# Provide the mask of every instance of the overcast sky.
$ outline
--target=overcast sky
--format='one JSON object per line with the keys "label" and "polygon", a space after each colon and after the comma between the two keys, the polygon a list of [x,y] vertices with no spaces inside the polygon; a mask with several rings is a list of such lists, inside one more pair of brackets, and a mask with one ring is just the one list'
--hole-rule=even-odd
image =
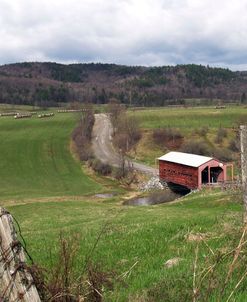
{"label": "overcast sky", "polygon": [[86,62],[102,62],[122,64],[151,66],[156,65],[169,65],[193,63],[227,67],[234,70],[247,70],[247,0],[0,0],[0,64],[28,61],[54,61],[63,63]]}

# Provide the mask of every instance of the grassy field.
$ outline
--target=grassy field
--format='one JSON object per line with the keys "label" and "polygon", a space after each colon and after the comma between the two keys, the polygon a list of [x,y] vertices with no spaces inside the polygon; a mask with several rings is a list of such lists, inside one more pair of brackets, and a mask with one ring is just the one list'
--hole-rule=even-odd
{"label": "grassy field", "polygon": [[[77,238],[79,248],[75,263],[75,273],[80,274],[84,266],[85,258],[90,254],[90,260],[98,264],[101,270],[115,273],[114,290],[105,290],[103,301],[192,301],[193,268],[196,246],[199,246],[197,269],[198,275],[196,280],[199,280],[200,272],[207,266],[210,260],[215,261],[220,255],[229,252],[238,242],[241,234],[236,232],[241,222],[241,207],[238,195],[213,191],[210,195],[208,192],[197,193],[189,196],[175,204],[144,207],[125,207],[120,204],[117,197],[113,200],[105,202],[97,200],[71,201],[56,203],[49,202],[10,206],[8,208],[21,224],[22,232],[26,240],[28,249],[35,261],[48,268],[56,262],[56,255],[58,251],[58,240],[60,233],[69,238]],[[242,258],[241,267],[234,271],[233,277],[221,297],[224,302],[242,275],[245,265],[246,259]],[[226,274],[225,264],[222,260],[214,271],[219,283],[225,280]],[[244,290],[246,285],[246,281],[241,284],[234,297],[236,301],[245,301],[246,296]],[[177,256],[181,259],[180,264],[169,269],[165,267],[164,262]],[[198,241],[188,240],[190,234],[199,234],[205,235],[205,241]],[[209,301],[219,301],[219,289],[214,289],[210,295]],[[102,235],[95,250],[91,251],[101,231]],[[203,283],[201,287],[206,293]]]}
{"label": "grassy field", "polygon": [[[137,159],[137,160],[153,166],[155,165],[155,158],[159,157],[170,150],[169,149],[161,140],[158,146],[154,141],[152,135],[155,130],[169,127],[174,128],[180,132],[184,137],[183,142],[193,141],[191,140],[204,142],[211,150],[218,148],[219,151],[223,148],[227,149],[231,141],[235,139],[236,135],[236,130],[240,124],[247,122],[247,108],[240,106],[234,106],[223,109],[215,109],[215,107],[172,108],[150,108],[142,110],[129,111],[129,115],[134,115],[138,121],[143,134],[141,139],[136,149],[136,153],[132,152],[130,156]],[[227,130],[227,136],[223,139],[221,143],[216,143],[217,130],[221,127]],[[231,153],[233,158],[229,161],[237,161],[238,159],[237,155],[228,150],[228,153]],[[206,136],[201,136],[200,132],[203,128],[207,129]],[[221,154],[227,154],[224,150]],[[212,156],[212,154],[206,154],[204,155]],[[172,148],[171,151],[177,150]]]}
{"label": "grassy field", "polygon": [[57,114],[54,118],[40,119],[34,116],[30,119],[24,119],[16,120],[12,117],[0,117],[0,200],[15,198],[13,199],[40,197],[89,194],[100,190],[101,186],[93,181],[84,174],[79,163],[72,158],[69,148],[70,135],[77,122],[75,116],[70,114]]}
{"label": "grassy field", "polygon": [[225,109],[215,109],[214,107],[194,108],[160,108],[144,110],[137,110],[129,114],[134,114],[140,122],[141,128],[148,129],[154,129],[171,126],[170,127],[178,128],[184,132],[190,132],[191,130],[198,129],[204,126],[215,129],[219,127],[231,128],[238,125],[240,121],[247,121],[247,108],[238,106],[233,107],[228,107]]}

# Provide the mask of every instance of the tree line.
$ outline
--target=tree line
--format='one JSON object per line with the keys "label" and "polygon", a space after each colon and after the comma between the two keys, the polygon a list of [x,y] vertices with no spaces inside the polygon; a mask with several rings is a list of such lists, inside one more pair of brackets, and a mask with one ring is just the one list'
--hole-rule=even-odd
{"label": "tree line", "polygon": [[186,105],[188,99],[201,99],[203,105],[214,104],[215,99],[221,99],[225,101],[246,103],[247,79],[246,72],[234,72],[227,69],[191,64],[185,65],[156,67],[124,66],[112,64],[77,64],[65,65],[54,63],[23,63],[0,66],[0,103],[6,103],[54,106],[60,103],[66,103],[76,101],[83,103],[91,102],[97,104],[106,104],[113,98],[118,99],[121,103],[132,106],[164,106],[173,104],[180,105]]}

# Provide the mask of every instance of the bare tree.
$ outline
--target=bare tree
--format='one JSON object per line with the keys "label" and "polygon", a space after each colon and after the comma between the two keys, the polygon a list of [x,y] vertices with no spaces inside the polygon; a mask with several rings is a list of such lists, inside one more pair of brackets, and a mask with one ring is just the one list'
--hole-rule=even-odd
{"label": "bare tree", "polygon": [[[139,125],[138,121],[135,116],[128,116],[126,112],[122,112],[118,120],[117,129],[118,134],[122,135],[122,144],[121,148],[125,148],[124,149],[126,153],[136,146],[136,144],[139,140],[141,138],[141,134]],[[126,139],[124,143],[123,139]],[[122,145],[125,144],[125,146]]]}
{"label": "bare tree", "polygon": [[121,175],[126,178],[126,184],[129,185],[134,181],[135,177],[134,168],[133,170],[133,165],[127,156],[128,152],[132,149],[135,148],[136,144],[141,137],[141,133],[136,118],[133,116],[128,116],[125,110],[122,110],[117,113],[119,114],[114,116],[116,128],[115,129],[114,143],[116,148],[119,150],[120,157],[120,161],[119,163]]}
{"label": "bare tree", "polygon": [[114,134],[117,127],[120,117],[125,110],[125,107],[116,99],[112,98],[109,103],[108,106],[107,110],[110,116],[111,122],[113,126],[114,130]]}
{"label": "bare tree", "polygon": [[74,130],[72,133],[72,138],[74,142],[76,147],[76,151],[80,159],[80,160],[85,161],[92,157],[91,142],[92,131],[95,119],[94,118],[94,113],[92,104],[84,104],[82,110],[82,112],[79,112],[77,117],[78,119],[78,125]]}

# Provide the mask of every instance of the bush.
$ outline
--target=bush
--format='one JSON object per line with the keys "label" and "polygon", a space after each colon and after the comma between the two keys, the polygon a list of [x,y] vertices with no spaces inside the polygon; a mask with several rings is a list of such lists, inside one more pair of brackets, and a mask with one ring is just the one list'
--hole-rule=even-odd
{"label": "bush", "polygon": [[202,137],[206,137],[209,130],[210,129],[206,126],[201,127],[203,128],[197,129],[196,133]]}
{"label": "bush", "polygon": [[227,150],[229,149],[223,148],[216,148],[213,153],[213,156],[218,159],[224,162],[227,162],[232,161],[232,155],[231,151]]}
{"label": "bush", "polygon": [[84,114],[83,118],[79,121],[79,125],[75,128],[71,135],[72,139],[74,142],[76,147],[76,151],[81,161],[86,161],[92,158],[93,158],[92,152],[90,144],[93,127],[95,120],[93,112],[89,107],[84,113]]}
{"label": "bush", "polygon": [[153,138],[154,142],[158,145],[164,146],[164,145],[168,147],[169,148],[177,148],[181,146],[183,138],[183,135],[177,129],[168,127],[163,129],[158,129],[154,130],[153,134]]}
{"label": "bush", "polygon": [[91,163],[89,163],[93,170],[98,173],[105,176],[108,175],[110,175],[112,172],[112,167],[108,164],[102,163],[100,160],[96,159],[91,161],[89,162]]}
{"label": "bush", "polygon": [[134,148],[140,139],[141,137],[141,131],[139,126],[139,122],[136,118],[135,116],[128,116],[124,113],[123,113],[118,117],[115,136],[114,142],[116,146],[120,149],[125,152],[127,152],[132,148]]}
{"label": "bush", "polygon": [[81,123],[77,128],[76,127],[72,133],[72,138],[74,142],[76,147],[76,151],[81,161],[86,161],[92,158],[92,153],[90,145],[90,143],[87,138],[83,135],[83,129],[81,125]]}
{"label": "bush", "polygon": [[125,169],[119,168],[115,168],[113,172],[113,177],[118,180],[119,180],[125,177],[127,173]]}
{"label": "bush", "polygon": [[181,151],[183,152],[201,155],[206,156],[214,157],[220,160],[225,162],[230,161],[232,161],[232,154],[228,149],[224,148],[211,148],[206,142],[199,140],[192,140],[188,141],[182,146]]}
{"label": "bush", "polygon": [[132,166],[127,165],[129,166],[122,168],[124,167],[114,169],[113,176],[116,179],[126,186],[130,186],[133,183],[137,183],[137,179],[136,174]]}
{"label": "bush", "polygon": [[232,139],[229,143],[229,146],[228,147],[231,151],[236,152],[240,152],[240,143],[239,139],[235,138],[236,139]]}
{"label": "bush", "polygon": [[216,135],[215,142],[215,143],[220,144],[222,143],[223,139],[223,138],[227,137],[227,130],[221,127],[219,127]]}
{"label": "bush", "polygon": [[206,142],[199,140],[189,140],[182,146],[181,151],[183,152],[195,154],[201,155],[208,156],[211,154],[211,149],[207,144]]}

